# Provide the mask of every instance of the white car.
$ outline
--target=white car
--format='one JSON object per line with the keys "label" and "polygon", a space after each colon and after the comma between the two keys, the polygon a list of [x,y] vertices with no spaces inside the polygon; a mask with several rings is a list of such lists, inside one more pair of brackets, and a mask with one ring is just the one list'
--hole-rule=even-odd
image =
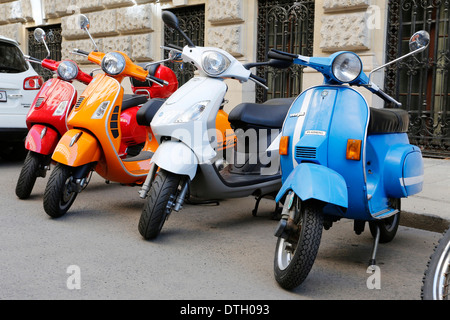
{"label": "white car", "polygon": [[24,139],[27,133],[26,118],[31,105],[43,83],[43,79],[35,71],[30,64],[25,58],[16,41],[0,36],[0,157],[5,158],[13,158],[20,154],[24,154]]}

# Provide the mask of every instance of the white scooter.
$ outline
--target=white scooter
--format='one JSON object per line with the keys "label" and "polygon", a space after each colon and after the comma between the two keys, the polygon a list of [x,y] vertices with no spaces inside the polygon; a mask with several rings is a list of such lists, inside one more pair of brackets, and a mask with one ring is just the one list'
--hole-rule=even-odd
{"label": "white scooter", "polygon": [[237,136],[237,142],[232,151],[224,155],[217,143],[220,132],[216,126],[218,113],[223,112],[224,98],[228,90],[224,79],[235,79],[242,83],[251,80],[264,87],[265,79],[255,76],[249,69],[263,65],[267,65],[278,68],[288,68],[292,63],[279,60],[243,65],[231,55],[221,49],[195,46],[179,27],[178,19],[172,12],[164,11],[163,20],[167,26],[179,32],[188,44],[181,52],[182,61],[195,65],[199,74],[180,88],[167,100],[154,117],[151,123],[152,130],[160,145],[152,159],[152,164],[147,179],[140,192],[141,199],[147,198],[139,223],[139,232],[146,239],[153,239],[157,237],[165,221],[173,210],[179,212],[188,196],[200,199],[222,199],[255,196],[257,201],[253,214],[255,215],[259,201],[262,197],[274,197],[281,186],[281,178],[277,140],[287,113],[294,99],[272,99],[263,104],[244,103],[237,106],[229,113],[228,120],[234,130],[226,136]]}

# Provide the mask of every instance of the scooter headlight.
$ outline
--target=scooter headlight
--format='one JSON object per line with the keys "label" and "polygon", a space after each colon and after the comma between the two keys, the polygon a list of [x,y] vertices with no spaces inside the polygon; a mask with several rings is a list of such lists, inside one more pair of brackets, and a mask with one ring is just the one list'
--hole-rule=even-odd
{"label": "scooter headlight", "polygon": [[210,101],[204,101],[197,103],[190,108],[181,116],[174,122],[176,123],[186,123],[191,121],[195,121],[199,119],[206,108]]}
{"label": "scooter headlight", "polygon": [[72,61],[66,60],[67,61],[62,61],[59,65],[57,71],[58,76],[62,79],[66,81],[68,81],[72,80],[77,77],[78,73],[78,67],[76,63]]}
{"label": "scooter headlight", "polygon": [[225,70],[227,70],[231,63],[231,62],[226,56],[219,52],[215,51],[207,51],[203,54],[202,59],[202,65],[204,70],[208,75],[215,76],[222,74]]}
{"label": "scooter headlight", "polygon": [[341,82],[346,83],[350,83],[357,79],[361,73],[362,69],[362,63],[359,57],[354,53],[350,52],[346,52],[339,55],[334,59],[332,67],[333,73],[336,79]]}
{"label": "scooter headlight", "polygon": [[106,54],[103,59],[101,65],[103,71],[108,74],[115,76],[120,74],[124,71],[126,64],[125,57],[121,54],[117,52],[112,52],[107,54]]}

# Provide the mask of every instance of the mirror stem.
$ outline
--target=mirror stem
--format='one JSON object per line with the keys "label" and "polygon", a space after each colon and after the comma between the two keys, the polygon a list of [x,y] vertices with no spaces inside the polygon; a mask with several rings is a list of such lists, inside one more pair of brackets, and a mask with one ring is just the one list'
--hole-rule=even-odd
{"label": "mirror stem", "polygon": [[425,50],[428,47],[423,47],[409,53],[394,60],[390,62],[376,68],[372,70],[369,74],[369,83],[370,85],[371,81],[372,74],[379,70],[384,68],[403,59],[420,52]]}
{"label": "mirror stem", "polygon": [[84,29],[88,35],[93,44],[95,48],[95,52],[98,52],[99,50],[97,45],[95,41],[91,35],[87,27],[84,28]]}

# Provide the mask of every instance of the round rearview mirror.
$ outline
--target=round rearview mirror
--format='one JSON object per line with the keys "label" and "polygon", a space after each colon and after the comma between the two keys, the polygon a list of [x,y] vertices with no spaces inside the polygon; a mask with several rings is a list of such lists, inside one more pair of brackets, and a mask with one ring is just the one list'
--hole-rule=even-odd
{"label": "round rearview mirror", "polygon": [[169,27],[173,29],[178,30],[179,28],[179,21],[175,14],[169,11],[164,11],[162,14],[162,19],[165,24]]}
{"label": "round rearview mirror", "polygon": [[430,40],[430,36],[428,32],[423,30],[417,32],[412,36],[410,40],[409,45],[411,51],[415,51],[420,49],[424,50],[428,47]]}
{"label": "round rearview mirror", "polygon": [[46,38],[46,34],[44,30],[40,28],[38,28],[34,30],[34,37],[37,42],[44,42],[44,41]]}
{"label": "round rearview mirror", "polygon": [[90,23],[89,19],[85,16],[86,15],[80,14],[79,19],[79,25],[81,29],[86,30],[84,29],[89,29],[90,27]]}

